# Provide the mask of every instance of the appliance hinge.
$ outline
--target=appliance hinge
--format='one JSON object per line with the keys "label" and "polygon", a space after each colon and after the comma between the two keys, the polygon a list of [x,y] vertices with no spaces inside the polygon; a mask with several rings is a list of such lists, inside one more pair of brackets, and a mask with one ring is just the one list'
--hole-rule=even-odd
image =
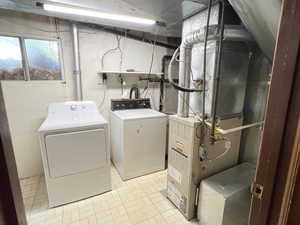
{"label": "appliance hinge", "polygon": [[260,184],[256,183],[253,183],[251,189],[252,196],[258,199],[262,199],[263,197],[264,186]]}

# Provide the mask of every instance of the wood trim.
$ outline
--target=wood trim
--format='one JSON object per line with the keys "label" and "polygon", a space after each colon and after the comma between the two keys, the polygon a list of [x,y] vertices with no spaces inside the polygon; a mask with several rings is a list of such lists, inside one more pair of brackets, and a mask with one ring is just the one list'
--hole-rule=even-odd
{"label": "wood trim", "polygon": [[252,198],[251,209],[249,220],[249,225],[267,225],[272,199],[272,195],[275,183],[276,172],[277,168],[280,151],[282,150],[282,143],[285,131],[286,121],[293,83],[296,69],[296,65],[299,45],[299,38],[300,34],[299,19],[298,19],[300,8],[298,0],[285,0],[283,3],[280,26],[277,41],[277,46],[275,52],[269,95],[267,106],[266,116],[260,152],[255,180],[255,182],[263,186],[264,188],[263,199]]}
{"label": "wood trim", "polygon": [[0,85],[0,147],[0,225],[27,225],[24,205],[16,165],[9,127],[2,90],[1,82]]}
{"label": "wood trim", "polygon": [[290,208],[287,223],[287,225],[299,225],[300,223],[300,217],[299,213],[300,205],[300,174],[298,171],[298,175],[296,181],[294,192],[293,196],[290,203]]}
{"label": "wood trim", "polygon": [[300,166],[300,121],[299,119],[298,125],[296,139],[294,145],[293,152],[291,157],[292,161],[289,168],[288,172],[287,181],[287,186],[285,190],[283,198],[283,202],[281,206],[281,210],[278,222],[278,224],[283,225],[287,225],[287,223],[289,215],[290,207],[292,200],[296,183],[299,170]]}
{"label": "wood trim", "polygon": [[289,168],[290,164],[294,162],[292,156],[296,137],[298,121],[300,114],[300,106],[299,102],[300,96],[300,38],[299,36],[298,57],[298,63],[297,70],[295,73],[295,78],[293,84],[293,90],[289,102],[289,106],[288,111],[284,133],[284,137],[282,142],[282,146],[280,152],[278,166],[277,165],[276,181],[274,185],[274,189],[272,198],[272,202],[269,215],[269,225],[277,225],[278,223],[281,207],[284,198],[284,194],[288,180],[287,180]]}

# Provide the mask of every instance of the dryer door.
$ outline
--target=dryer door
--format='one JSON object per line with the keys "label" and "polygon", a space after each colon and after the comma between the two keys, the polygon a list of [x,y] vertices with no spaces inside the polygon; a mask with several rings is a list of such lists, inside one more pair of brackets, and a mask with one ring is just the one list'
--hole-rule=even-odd
{"label": "dryer door", "polygon": [[46,146],[46,150],[50,177],[55,178],[64,176],[83,172],[96,169],[107,165],[109,161],[108,156],[106,138],[106,129],[97,129],[95,130],[91,130],[74,132],[48,135],[45,138]]}

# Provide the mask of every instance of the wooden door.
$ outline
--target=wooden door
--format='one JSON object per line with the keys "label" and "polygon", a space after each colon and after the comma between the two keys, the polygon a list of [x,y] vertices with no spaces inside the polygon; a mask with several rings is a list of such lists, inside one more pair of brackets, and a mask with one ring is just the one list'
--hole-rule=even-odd
{"label": "wooden door", "polygon": [[[282,225],[296,225],[300,224],[300,218],[299,214],[300,206],[300,170],[299,172],[300,166],[300,119],[298,123],[297,133],[294,144],[293,150],[291,154],[286,180],[282,202],[280,212],[276,212],[276,217],[271,217],[272,221],[275,221],[275,223]],[[277,222],[276,222],[277,215],[279,218]]]}

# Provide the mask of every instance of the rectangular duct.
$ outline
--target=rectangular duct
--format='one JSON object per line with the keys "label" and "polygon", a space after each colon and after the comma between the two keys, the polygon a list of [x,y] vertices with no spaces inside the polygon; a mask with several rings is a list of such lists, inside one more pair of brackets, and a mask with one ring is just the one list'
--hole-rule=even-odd
{"label": "rectangular duct", "polygon": [[[252,41],[252,37],[240,26],[236,25],[225,25],[223,46],[221,56],[220,77],[218,77],[217,68],[218,52],[219,48],[218,35],[221,11],[218,3],[212,9],[207,51],[206,91],[205,114],[210,118],[212,114],[215,99],[218,99],[216,110],[216,114],[218,118],[222,119],[234,117],[243,113],[245,93],[249,62],[249,55],[250,51],[247,42]],[[183,63],[185,60],[180,60],[182,66],[181,71],[185,66],[185,76],[192,77],[192,80],[203,80],[203,65],[204,49],[203,36],[207,18],[207,11],[204,11],[184,21],[183,32],[183,42],[182,46],[188,47],[187,52],[191,51],[191,61]],[[190,105],[190,114],[202,112],[202,93],[196,92],[190,94],[180,92],[179,99],[178,115],[187,116],[187,105]],[[231,7],[225,6],[225,14],[230,14],[225,18],[230,18],[233,13]],[[227,24],[237,23],[236,17],[232,16],[232,23],[229,19],[225,20]],[[195,82],[190,83],[191,88],[197,88],[193,86]],[[192,42],[192,46],[186,44]],[[217,79],[219,79],[219,85],[217,85]],[[181,58],[185,55],[181,53]]]}

